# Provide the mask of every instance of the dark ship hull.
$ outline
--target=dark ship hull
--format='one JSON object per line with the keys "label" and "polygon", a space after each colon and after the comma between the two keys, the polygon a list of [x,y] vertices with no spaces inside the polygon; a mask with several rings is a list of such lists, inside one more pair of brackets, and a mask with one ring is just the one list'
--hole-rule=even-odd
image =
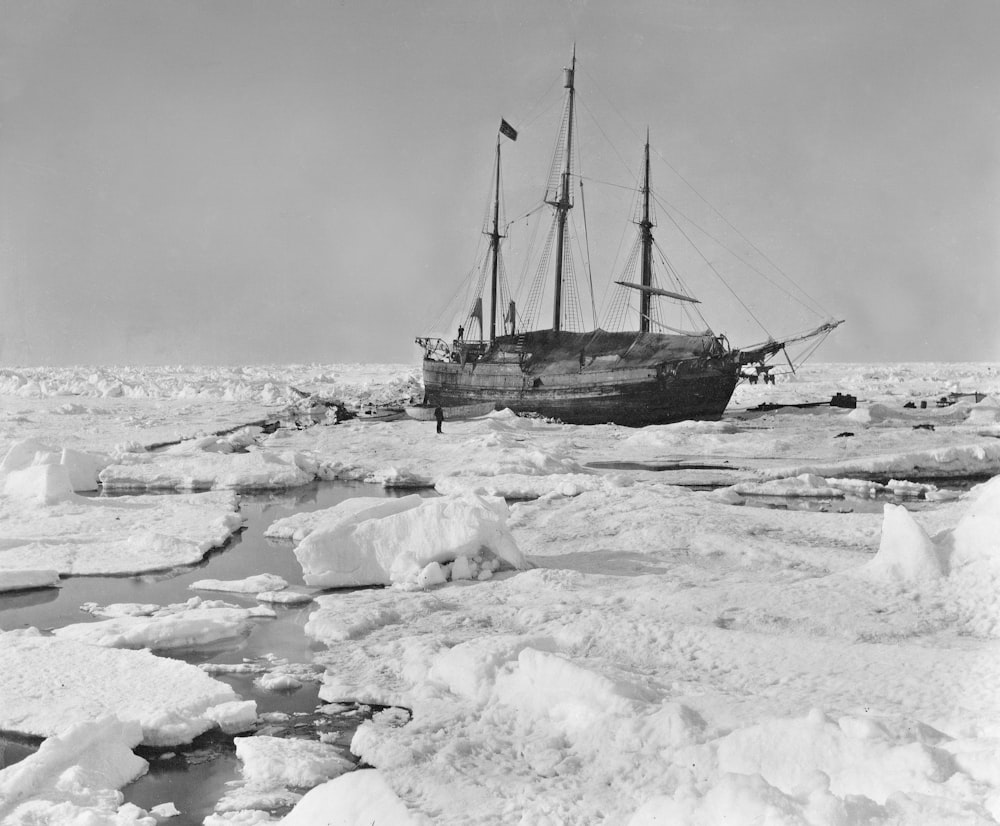
{"label": "dark ship hull", "polygon": [[641,426],[693,419],[718,419],[724,413],[740,376],[741,354],[728,350],[718,337],[629,332],[611,333],[600,330],[586,333],[547,330],[497,338],[487,349],[455,341],[448,360],[425,359],[422,365],[426,403],[447,407],[488,401],[519,413],[531,412],[574,424],[616,423],[627,426]]}

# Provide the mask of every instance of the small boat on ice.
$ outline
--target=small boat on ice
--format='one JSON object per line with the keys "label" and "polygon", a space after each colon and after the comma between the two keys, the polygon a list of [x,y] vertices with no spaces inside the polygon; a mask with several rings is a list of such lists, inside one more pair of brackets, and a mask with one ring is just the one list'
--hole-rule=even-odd
{"label": "small boat on ice", "polygon": [[356,415],[356,420],[373,422],[380,421],[392,421],[401,419],[405,417],[406,413],[403,408],[389,407],[380,407],[373,403],[366,403],[361,405]]}
{"label": "small boat on ice", "polygon": [[[825,336],[843,322],[831,320],[806,333],[742,348],[731,347],[727,338],[708,329],[682,330],[660,323],[655,303],[663,298],[690,309],[701,303],[678,284],[671,290],[658,285],[654,272],[656,247],[652,232],[649,141],[645,147],[636,250],[631,259],[638,281],[618,280],[618,295],[638,296],[638,330],[580,330],[582,315],[572,273],[567,217],[574,205],[570,187],[579,174],[574,170],[575,88],[576,55],[564,74],[565,105],[544,201],[552,209],[553,223],[524,309],[516,304],[507,286],[501,261],[500,180],[501,136],[516,141],[518,132],[502,119],[496,145],[492,211],[488,257],[478,280],[479,290],[452,340],[432,335],[415,339],[423,349],[424,408],[432,419],[435,406],[443,407],[447,418],[458,418],[454,411],[479,405],[530,412],[576,424],[611,423],[639,426],[691,419],[719,419],[726,408],[736,386],[750,365],[764,372],[766,361],[785,351],[787,344]],[[553,285],[551,328],[532,328],[547,280]],[[484,327],[485,285],[489,285],[488,335]],[[465,336],[477,326],[479,339]],[[695,308],[698,322],[705,323]]]}
{"label": "small boat on ice", "polygon": [[[441,405],[445,421],[474,418],[486,415],[499,408],[495,402],[487,401],[461,405]],[[408,405],[405,409],[405,414],[411,418],[423,421],[431,421],[436,419],[435,411],[439,405],[433,404]]]}

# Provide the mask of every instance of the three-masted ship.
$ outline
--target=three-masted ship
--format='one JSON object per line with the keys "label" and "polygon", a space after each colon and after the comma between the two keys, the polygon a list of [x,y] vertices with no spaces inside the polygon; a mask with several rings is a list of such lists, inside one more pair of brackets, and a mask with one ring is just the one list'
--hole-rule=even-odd
{"label": "three-masted ship", "polygon": [[[467,335],[466,326],[459,326],[455,338],[419,337],[415,340],[423,349],[424,405],[446,409],[470,409],[490,403],[497,409],[508,408],[519,413],[533,413],[575,424],[613,423],[636,426],[721,417],[748,366],[763,366],[767,359],[782,351],[790,338],[734,350],[724,336],[711,332],[686,332],[656,322],[652,306],[660,299],[697,305],[698,300],[682,292],[664,289],[653,282],[654,243],[650,204],[650,162],[648,134],[645,146],[638,239],[638,282],[618,281],[620,287],[638,297],[638,329],[622,331],[564,329],[564,298],[571,281],[567,219],[573,204],[572,196],[576,54],[564,74],[564,112],[545,201],[552,210],[551,240],[542,257],[542,267],[551,267],[552,325],[545,329],[520,329],[521,316],[515,302],[501,294],[500,158],[501,136],[515,141],[518,133],[503,119],[497,138],[491,226],[485,233],[489,239],[488,275],[489,289],[488,334],[484,320],[485,295],[478,295],[464,320],[467,326],[478,325],[478,339]],[[826,334],[841,322],[828,322],[795,340]]]}

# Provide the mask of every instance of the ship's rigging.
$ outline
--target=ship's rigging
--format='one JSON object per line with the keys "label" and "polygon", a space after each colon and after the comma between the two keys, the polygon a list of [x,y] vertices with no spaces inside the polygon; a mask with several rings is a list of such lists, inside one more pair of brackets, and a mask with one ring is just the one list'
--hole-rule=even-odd
{"label": "ship's rigging", "polygon": [[[532,410],[582,423],[610,420],[640,424],[692,417],[719,417],[746,365],[763,369],[767,360],[783,352],[791,369],[795,369],[786,347],[792,343],[822,339],[841,322],[827,320],[808,332],[775,340],[744,301],[739,302],[766,334],[763,343],[733,349],[726,336],[715,334],[703,316],[701,299],[693,295],[655,237],[657,209],[692,246],[705,265],[735,295],[714,262],[692,242],[695,230],[714,238],[652,192],[650,136],[647,128],[633,218],[637,236],[614,288],[602,326],[597,325],[588,249],[574,257],[574,244],[589,247],[583,183],[576,147],[576,55],[563,75],[564,107],[541,205],[526,214],[530,216],[547,206],[553,219],[536,255],[526,255],[516,297],[510,287],[501,246],[515,222],[505,222],[502,204],[501,158],[504,140],[516,141],[519,133],[504,119],[497,134],[489,205],[483,227],[486,249],[472,275],[473,291],[460,299],[464,308],[456,337],[418,337],[425,351],[424,368],[425,391],[428,403],[453,404],[489,401],[521,411]],[[577,260],[583,260],[591,287],[592,333],[586,332],[577,277]],[[539,328],[543,305],[551,303],[551,326]],[[571,232],[573,209],[578,206],[584,232]],[[664,302],[675,308],[679,319],[666,318],[660,309]],[[574,199],[574,180],[580,189]]]}
{"label": "ship's rigging", "polygon": [[[656,193],[651,184],[653,152],[647,128],[640,175],[629,189],[634,193],[633,223],[637,228],[632,245],[608,282],[600,316],[591,278],[584,184],[624,187],[585,176],[579,170],[579,154],[574,136],[577,131],[576,55],[563,72],[564,103],[542,198],[535,206],[509,222],[505,216],[501,157],[504,146],[516,140],[517,132],[505,119],[497,136],[489,199],[482,232],[486,242],[464,287],[432,326],[439,330],[461,328],[466,341],[487,345],[499,336],[542,327],[545,307],[551,306],[551,329],[583,331],[587,326],[579,283],[581,271],[587,276],[588,308],[593,326],[610,331],[634,329],[693,335],[713,334],[710,325],[674,263],[653,234],[660,215],[665,216],[674,236],[683,240],[706,272],[710,273],[758,329],[763,341],[746,349],[758,349],[775,340],[768,327],[697,241],[698,236],[715,249],[720,249],[767,285],[771,292],[792,301],[817,320],[813,328],[783,339],[789,345],[800,339],[811,345],[788,360],[789,370],[810,357],[837,323],[767,256],[732,225],[711,203],[661,156],[657,156],[755,257],[735,250],[732,245]],[[522,267],[515,291],[512,286],[502,245],[513,227],[527,227],[518,244],[522,251]],[[538,219],[546,207],[552,216],[546,230]],[[666,299],[675,316],[668,319],[658,298]],[[578,206],[580,227],[570,219]]]}

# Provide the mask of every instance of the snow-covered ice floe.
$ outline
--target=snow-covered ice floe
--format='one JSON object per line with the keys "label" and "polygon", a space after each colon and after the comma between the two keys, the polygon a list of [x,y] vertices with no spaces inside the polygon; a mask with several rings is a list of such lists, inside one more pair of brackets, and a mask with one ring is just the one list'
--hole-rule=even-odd
{"label": "snow-covered ice floe", "polygon": [[1000,442],[993,444],[958,445],[825,462],[780,466],[762,471],[765,476],[772,479],[810,474],[829,477],[864,475],[873,478],[895,477],[909,479],[979,476],[1000,473]]}
{"label": "snow-covered ice floe", "polygon": [[[1000,813],[997,737],[1000,732],[1000,650],[987,646],[927,646],[921,635],[956,624],[968,638],[995,638],[998,596],[1000,479],[982,486],[942,515],[907,516],[939,527],[917,542],[892,505],[884,517],[743,510],[735,521],[722,505],[706,508],[707,496],[662,486],[638,486],[608,495],[589,492],[559,505],[544,500],[515,507],[513,535],[536,534],[537,568],[471,588],[453,585],[432,594],[391,590],[321,596],[306,632],[328,645],[322,698],[333,703],[352,699],[413,709],[410,722],[376,716],[357,731],[351,749],[377,771],[414,822],[459,823],[475,800],[479,822],[592,822],[597,811],[612,822],[713,824],[719,822],[840,823],[989,822]],[[299,803],[302,819],[317,806],[359,808],[358,822],[371,822],[372,813],[346,779],[319,786]],[[647,547],[668,576],[654,575],[651,563],[628,575],[598,551],[607,547]],[[928,543],[948,562],[925,576]],[[871,550],[844,554],[844,545]]]}
{"label": "snow-covered ice floe", "polygon": [[286,588],[288,584],[284,578],[274,574],[258,574],[238,580],[220,580],[208,579],[195,581],[189,587],[195,590],[210,590],[234,593],[253,594],[258,594],[271,591],[276,592]]}
{"label": "snow-covered ice floe", "polygon": [[353,498],[319,513],[286,518],[268,528],[269,536],[304,536],[295,549],[307,585],[326,588],[392,584],[413,587],[437,585],[451,579],[485,579],[501,568],[523,569],[527,564],[506,526],[507,506],[503,499],[467,494],[428,499],[413,495],[397,499]]}
{"label": "snow-covered ice floe", "polygon": [[138,453],[122,455],[117,463],[105,467],[100,473],[100,482],[105,490],[112,491],[233,489],[246,491],[257,490],[279,490],[297,487],[313,481],[317,475],[316,464],[300,454],[290,451],[255,450],[243,453],[225,453],[206,448],[201,440],[173,447],[161,453]]}
{"label": "snow-covered ice floe", "polygon": [[149,495],[111,498],[87,498],[74,493],[68,467],[60,464],[39,464],[8,472],[1,480],[0,502],[0,572],[55,571],[63,576],[137,573],[193,564],[201,560],[210,549],[223,545],[244,521],[237,511],[238,497],[230,492],[210,492],[166,497]]}
{"label": "snow-covered ice floe", "polygon": [[264,607],[247,609],[219,601],[205,601],[195,597],[185,603],[121,611],[112,606],[97,610],[110,618],[101,621],[70,624],[54,630],[55,636],[107,647],[163,651],[209,645],[221,641],[238,639],[249,634],[252,621],[259,618],[274,618],[274,611]]}
{"label": "snow-covered ice floe", "polygon": [[43,571],[33,570],[0,570],[0,592],[37,589],[39,588],[58,587],[60,577],[58,571],[48,570]]}
{"label": "snow-covered ice floe", "polygon": [[513,500],[523,500],[557,496],[574,497],[585,491],[602,490],[611,487],[620,487],[630,485],[632,481],[620,476],[605,476],[585,473],[517,474],[510,473],[487,476],[447,476],[439,479],[435,485],[437,492],[446,495],[456,495],[470,492],[485,496],[498,497]]}
{"label": "snow-covered ice floe", "polygon": [[0,771],[0,820],[5,824],[87,824],[91,826],[152,826],[158,821],[139,807],[129,804],[121,806],[123,798],[118,789],[147,772],[148,762],[131,751],[142,741],[142,728],[136,721],[124,722],[110,715],[95,720],[75,723],[43,742],[38,751],[23,760]]}
{"label": "snow-covered ice floe", "polygon": [[[15,490],[19,487],[15,473],[39,466],[58,465],[65,469],[65,475],[70,491],[92,491],[98,489],[99,473],[110,461],[108,456],[101,454],[92,454],[64,447],[59,448],[49,445],[38,439],[26,439],[11,445],[0,464],[0,479],[4,479],[4,486]],[[31,493],[36,497],[45,495],[36,487]]]}
{"label": "snow-covered ice floe", "polygon": [[9,632],[0,635],[0,729],[21,734],[44,737],[59,736],[75,724],[97,721],[109,715],[139,724],[142,744],[164,746],[189,742],[196,736],[217,726],[230,731],[246,730],[257,719],[255,702],[241,700],[231,687],[208,676],[201,669],[183,662],[159,657],[145,650],[122,650],[92,645],[71,639],[47,637],[29,633]]}
{"label": "snow-covered ice floe", "polygon": [[343,755],[342,750],[332,745],[317,741],[259,735],[235,738],[236,753],[241,763],[242,784],[236,785],[217,803],[216,812],[238,812],[243,810],[270,809],[293,805],[302,798],[302,793],[295,789],[310,789],[354,769],[356,763]]}
{"label": "snow-covered ice floe", "polygon": [[285,826],[310,826],[329,821],[331,811],[345,824],[386,823],[395,826],[428,826],[429,820],[412,812],[399,797],[378,771],[367,769],[342,775],[310,790],[301,801],[281,822]]}

